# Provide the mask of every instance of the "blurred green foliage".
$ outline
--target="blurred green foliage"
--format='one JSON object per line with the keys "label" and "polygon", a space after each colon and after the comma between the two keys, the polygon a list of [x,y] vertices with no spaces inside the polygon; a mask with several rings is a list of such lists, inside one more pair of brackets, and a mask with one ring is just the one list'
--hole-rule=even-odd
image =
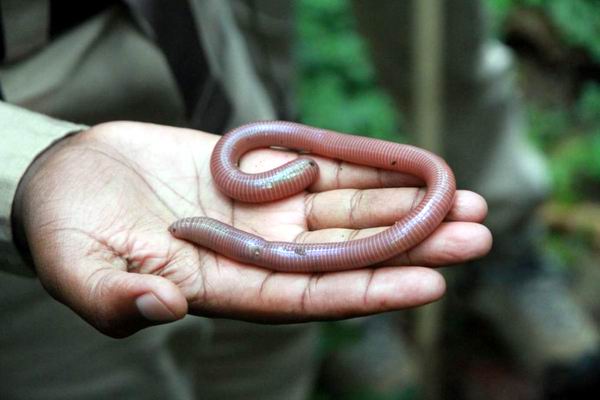
{"label": "blurred green foliage", "polygon": [[600,59],[600,2],[596,0],[490,0],[489,3],[494,13],[496,25],[500,24],[505,16],[509,13],[512,8],[519,6],[526,6],[535,7],[542,10],[547,13],[566,41],[573,45],[581,46],[587,49],[598,59]]}
{"label": "blurred green foliage", "polygon": [[345,0],[303,0],[298,2],[299,32],[299,44],[297,54],[300,67],[299,106],[302,121],[310,125],[351,133],[391,139],[397,138],[399,130],[398,118],[389,97],[377,86],[375,73],[364,42],[357,33],[349,2]]}
{"label": "blurred green foliage", "polygon": [[555,200],[565,203],[572,203],[585,200],[600,202],[600,85],[594,84],[588,84],[581,97],[573,109],[567,110],[563,109],[541,108],[532,104],[528,105],[530,137],[548,158],[551,175],[553,179],[553,191]]}

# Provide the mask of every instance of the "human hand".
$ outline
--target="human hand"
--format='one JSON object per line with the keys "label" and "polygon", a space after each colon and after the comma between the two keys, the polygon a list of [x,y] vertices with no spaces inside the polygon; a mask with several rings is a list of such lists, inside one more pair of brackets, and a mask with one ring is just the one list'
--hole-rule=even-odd
{"label": "human hand", "polygon": [[[349,240],[375,233],[394,222],[412,206],[423,192],[413,188],[379,188],[383,185],[415,184],[414,179],[402,175],[315,157],[321,172],[319,179],[309,190],[280,201],[264,204],[243,204],[227,198],[213,185],[209,167],[210,153],[219,137],[196,131],[140,123],[117,122],[100,125],[63,140],[48,150],[30,168],[23,179],[15,199],[14,221],[31,251],[39,278],[48,291],[102,332],[112,336],[126,336],[146,326],[176,320],[188,314],[276,323],[345,318],[422,305],[440,298],[446,289],[443,278],[436,270],[425,267],[457,263],[484,255],[491,247],[491,234],[481,223],[487,211],[485,201],[473,192],[458,191],[454,207],[443,224],[424,242],[409,252],[377,268],[321,274],[294,274],[278,273],[240,263],[174,238],[167,230],[170,223],[183,216],[209,216],[271,240],[312,242]],[[252,152],[242,159],[242,169],[251,172],[269,169],[295,157],[294,153],[264,149]]]}

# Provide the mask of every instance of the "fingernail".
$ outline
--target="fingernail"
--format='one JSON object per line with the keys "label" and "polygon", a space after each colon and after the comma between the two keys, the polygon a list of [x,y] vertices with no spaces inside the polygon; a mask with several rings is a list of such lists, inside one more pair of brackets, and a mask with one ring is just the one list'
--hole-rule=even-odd
{"label": "fingernail", "polygon": [[150,321],[164,322],[169,321],[173,321],[177,319],[176,317],[162,301],[153,293],[149,292],[138,297],[135,302],[140,314]]}

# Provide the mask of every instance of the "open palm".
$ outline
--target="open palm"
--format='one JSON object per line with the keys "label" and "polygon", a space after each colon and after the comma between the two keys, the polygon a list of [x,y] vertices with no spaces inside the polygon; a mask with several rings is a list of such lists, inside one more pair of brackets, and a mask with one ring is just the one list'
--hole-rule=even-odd
{"label": "open palm", "polygon": [[[62,141],[49,150],[30,168],[19,189],[16,200],[15,219],[32,254],[39,277],[48,290],[102,332],[115,336],[128,335],[145,326],[179,319],[187,313],[265,322],[289,322],[350,317],[416,306],[430,302],[442,296],[446,286],[440,274],[428,267],[460,262],[484,255],[492,245],[490,233],[480,222],[486,215],[485,200],[471,192],[458,192],[455,206],[445,222],[430,238],[413,250],[376,268],[323,274],[300,274],[278,273],[240,263],[172,237],[167,229],[170,223],[183,216],[209,216],[271,240],[318,242],[350,240],[372,234],[390,225],[415,204],[422,191],[408,187],[396,187],[415,183],[413,178],[365,167],[344,164],[316,157],[321,171],[320,177],[310,190],[280,201],[264,204],[243,204],[227,198],[213,185],[209,167],[210,152],[219,137],[196,131],[138,123],[108,123]],[[269,169],[296,156],[292,153],[261,149],[242,158],[242,169],[253,172]]]}

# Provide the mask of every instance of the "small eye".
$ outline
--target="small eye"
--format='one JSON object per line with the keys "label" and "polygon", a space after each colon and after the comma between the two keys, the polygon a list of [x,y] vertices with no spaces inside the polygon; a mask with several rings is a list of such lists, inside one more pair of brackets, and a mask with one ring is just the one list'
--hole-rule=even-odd
{"label": "small eye", "polygon": [[304,256],[306,255],[306,251],[305,249],[301,247],[298,247],[294,249],[294,253],[295,253],[300,256]]}

